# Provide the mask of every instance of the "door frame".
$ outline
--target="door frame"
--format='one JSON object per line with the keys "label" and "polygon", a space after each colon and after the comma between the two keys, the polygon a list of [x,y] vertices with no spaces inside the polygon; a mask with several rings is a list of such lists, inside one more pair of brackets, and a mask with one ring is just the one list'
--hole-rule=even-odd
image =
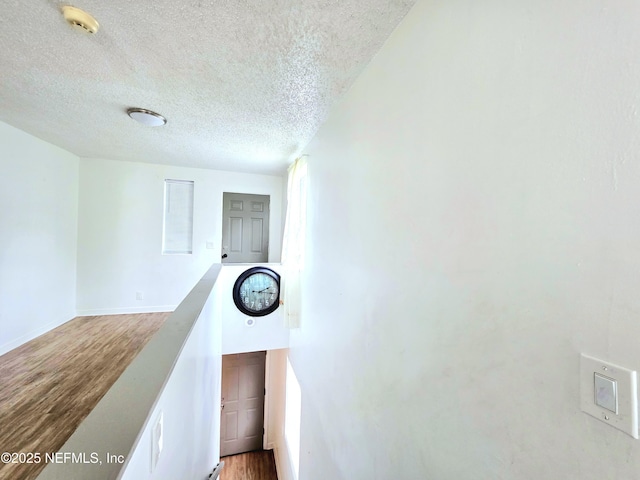
{"label": "door frame", "polygon": [[[263,450],[265,449],[267,433],[267,417],[268,413],[267,406],[267,395],[268,391],[267,386],[267,374],[269,350],[255,350],[257,351],[252,351],[229,353],[223,354],[221,357],[221,364],[220,362],[221,370],[220,381],[221,385],[220,392],[220,405],[221,407],[219,412],[220,430],[218,434],[219,440],[219,455],[222,459],[222,445],[223,447],[222,434],[223,411],[222,407],[223,403],[222,397],[223,393],[223,383],[224,369],[222,368],[223,362],[223,357],[226,356],[250,354],[265,352],[264,359],[264,371],[263,386],[264,390],[263,407],[262,437],[261,446]],[[228,454],[227,456],[237,455],[235,454]]]}
{"label": "door frame", "polygon": [[[284,427],[284,406],[286,371],[286,362],[282,365],[274,363],[278,360],[277,355],[284,355],[282,358],[286,359],[288,348],[272,350],[266,350],[265,367],[265,381],[264,420],[263,426],[264,430],[263,441],[263,449],[268,450],[274,450],[277,446],[276,442],[277,438],[276,431],[280,426]],[[274,409],[282,410],[282,415],[277,414]],[[220,391],[220,403],[222,403],[222,388]],[[281,425],[276,424],[280,415]],[[253,353],[251,352],[237,352],[240,353]],[[275,383],[279,380],[281,385]],[[279,386],[282,391],[278,393]]]}

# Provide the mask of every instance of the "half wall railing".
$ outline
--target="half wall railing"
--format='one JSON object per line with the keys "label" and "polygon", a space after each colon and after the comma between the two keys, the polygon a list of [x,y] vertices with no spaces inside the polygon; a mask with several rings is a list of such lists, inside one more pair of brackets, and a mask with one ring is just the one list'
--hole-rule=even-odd
{"label": "half wall railing", "polygon": [[46,480],[102,479],[119,480],[172,479],[181,480],[206,478],[219,461],[219,404],[221,383],[221,322],[219,292],[215,285],[222,265],[216,263],[205,274],[81,424],[61,449],[60,463],[49,463],[37,479]]}

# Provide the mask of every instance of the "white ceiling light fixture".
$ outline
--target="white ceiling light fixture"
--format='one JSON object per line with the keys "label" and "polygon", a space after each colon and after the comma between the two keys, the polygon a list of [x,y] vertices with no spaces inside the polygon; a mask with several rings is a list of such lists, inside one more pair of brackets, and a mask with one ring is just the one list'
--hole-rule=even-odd
{"label": "white ceiling light fixture", "polygon": [[155,112],[146,109],[138,108],[129,108],[126,113],[133,119],[144,125],[149,126],[164,126],[167,122],[166,118],[159,114]]}
{"label": "white ceiling light fixture", "polygon": [[65,19],[68,23],[76,29],[86,33],[95,34],[99,28],[99,24],[95,18],[88,13],[78,8],[64,4],[62,7],[62,12]]}

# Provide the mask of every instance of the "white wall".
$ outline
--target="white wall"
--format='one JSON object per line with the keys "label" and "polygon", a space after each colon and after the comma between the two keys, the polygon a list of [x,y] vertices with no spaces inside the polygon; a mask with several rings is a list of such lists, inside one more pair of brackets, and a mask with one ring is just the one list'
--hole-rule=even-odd
{"label": "white wall", "polygon": [[280,473],[280,466],[278,453],[284,442],[283,435],[285,403],[286,373],[286,369],[287,349],[268,350],[266,360],[266,384],[265,413],[265,429],[264,448],[270,450],[274,450],[279,480],[289,480]]}
{"label": "white wall", "polygon": [[288,377],[288,349],[268,351],[267,360],[267,389],[268,401],[265,407],[267,416],[266,435],[267,442],[265,446],[268,450],[273,448],[276,465],[278,480],[296,480],[293,465],[293,460],[290,454],[287,440],[285,436],[285,426],[287,399],[293,394],[292,389],[286,389],[290,381]]}
{"label": "white wall", "polygon": [[640,120],[639,3],[626,0],[620,2],[420,0],[333,112],[309,147],[310,203],[302,328],[291,332],[291,360],[303,390],[301,479],[320,479],[566,479],[636,478],[640,469],[640,442],[579,411],[579,352],[585,352],[640,370]]}
{"label": "white wall", "polygon": [[[106,160],[82,159],[80,167],[80,196],[78,248],[78,314],[87,314],[172,310],[213,262],[220,262],[222,214],[222,192],[265,194],[271,196],[270,261],[280,261],[281,229],[282,177],[257,175]],[[161,255],[162,235],[164,179],[194,180],[194,242],[192,255]],[[136,292],[143,292],[143,301],[136,300]],[[212,249],[205,248],[208,241],[214,245]]]}
{"label": "white wall", "polygon": [[[245,322],[249,317],[238,310],[234,303],[232,293],[234,284],[240,274],[246,270],[258,265],[258,264],[223,264],[218,281],[221,290],[222,340],[222,354],[232,354],[286,348],[289,344],[289,329],[284,326],[283,313],[284,309],[280,307],[271,314],[261,317],[253,317],[255,323],[251,326],[247,326]],[[260,264],[269,268],[281,275],[281,264]]]}
{"label": "white wall", "polygon": [[0,242],[0,355],[64,322],[75,316],[76,291],[76,259],[78,200],[78,157],[6,124],[0,122],[0,223],[1,227]]}

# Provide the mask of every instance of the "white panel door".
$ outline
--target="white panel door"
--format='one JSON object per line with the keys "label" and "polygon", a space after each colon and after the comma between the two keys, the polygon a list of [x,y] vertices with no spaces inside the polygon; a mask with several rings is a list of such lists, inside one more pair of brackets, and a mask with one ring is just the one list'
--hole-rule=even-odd
{"label": "white panel door", "polygon": [[222,263],[268,263],[269,215],[269,196],[265,195],[240,194],[235,193],[223,193],[222,259]]}
{"label": "white panel door", "polygon": [[266,351],[241,354],[227,355],[222,356],[222,393],[221,416],[221,447],[220,456],[224,456],[262,449],[263,441],[265,380],[265,365]]}

